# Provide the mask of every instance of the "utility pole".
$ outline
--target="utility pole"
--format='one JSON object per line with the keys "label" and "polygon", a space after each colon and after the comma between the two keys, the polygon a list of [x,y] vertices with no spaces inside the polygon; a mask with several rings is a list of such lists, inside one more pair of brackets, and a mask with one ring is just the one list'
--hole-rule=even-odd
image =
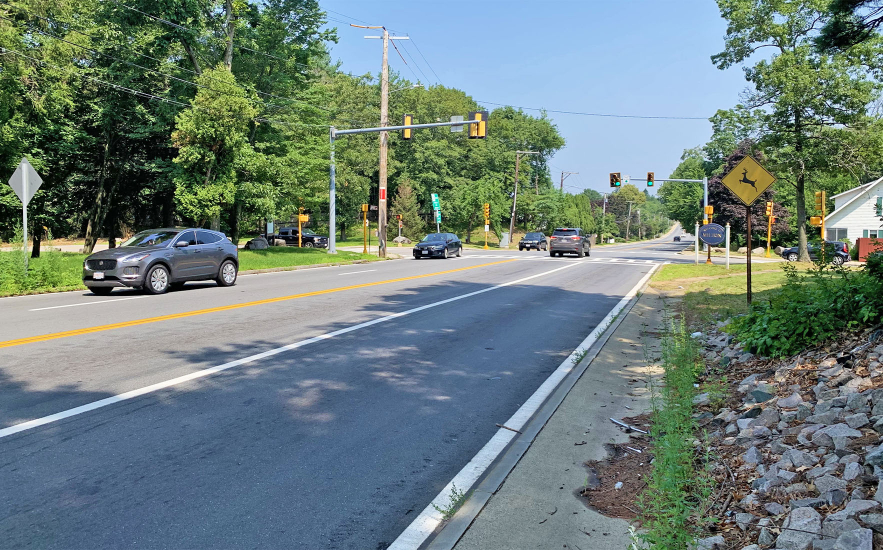
{"label": "utility pole", "polygon": [[639,208],[637,211],[638,219],[639,239],[643,239],[643,234],[641,222],[641,213]]}
{"label": "utility pole", "polygon": [[580,173],[576,172],[562,171],[561,173],[560,188],[560,189],[563,193],[563,185],[566,178],[570,175],[577,175]]}
{"label": "utility pole", "polygon": [[536,195],[539,195],[538,186],[538,174],[536,174],[535,177],[535,191]]}
{"label": "utility pole", "polygon": [[629,240],[630,230],[631,212],[633,201],[628,201],[629,207],[627,223],[627,227],[626,240]]}
{"label": "utility pole", "polygon": [[521,155],[538,154],[538,152],[526,151],[516,151],[515,185],[514,190],[513,202],[510,220],[509,236],[510,242],[513,237],[516,207],[518,188],[518,184],[520,161]]}
{"label": "utility pole", "polygon": [[[386,257],[387,247],[387,188],[388,166],[387,162],[388,150],[388,131],[380,131],[379,175],[378,212],[378,255],[382,258]],[[382,52],[380,124],[381,127],[388,127],[389,81],[388,56],[389,40],[405,40],[409,37],[390,37],[387,29],[383,26],[364,26],[351,24],[352,27],[371,29],[382,29],[382,36],[365,36],[366,39],[381,39],[383,43]]]}

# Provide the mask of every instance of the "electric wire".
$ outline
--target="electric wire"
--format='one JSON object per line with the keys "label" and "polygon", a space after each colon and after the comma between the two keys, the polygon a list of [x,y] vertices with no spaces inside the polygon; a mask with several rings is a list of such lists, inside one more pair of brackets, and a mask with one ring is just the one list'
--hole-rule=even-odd
{"label": "electric wire", "polygon": [[[412,61],[414,65],[424,78],[428,84],[431,80],[427,76],[420,66],[414,58],[414,56],[410,53],[409,48],[406,47],[405,43],[403,43],[403,48],[405,52]],[[416,78],[416,73],[415,76]]]}
{"label": "electric wire", "polygon": [[678,120],[700,120],[707,121],[709,117],[661,116],[627,115],[618,114],[595,113],[568,111],[540,108],[518,106],[510,104],[490,102],[491,101],[474,100],[478,103],[527,110],[543,111],[552,113],[576,115],[582,116],[603,117],[616,118],[639,119],[655,119]]}
{"label": "electric wire", "polygon": [[414,45],[421,57],[427,65],[432,73],[436,76],[437,81],[443,86],[444,86],[443,82],[438,76],[431,65],[426,58],[422,53],[422,52],[412,38],[411,38],[410,42]]}

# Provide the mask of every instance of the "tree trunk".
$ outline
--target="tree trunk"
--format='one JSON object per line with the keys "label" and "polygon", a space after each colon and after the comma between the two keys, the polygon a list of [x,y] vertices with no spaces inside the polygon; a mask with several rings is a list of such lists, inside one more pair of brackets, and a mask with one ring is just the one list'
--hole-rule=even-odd
{"label": "tree trunk", "polygon": [[186,52],[197,75],[201,75],[202,71],[197,58],[195,52],[190,45],[186,40],[182,40],[182,45]]}
{"label": "tree trunk", "polygon": [[162,209],[162,225],[166,227],[172,227],[174,224],[174,192],[172,191],[166,194],[163,198]]}
{"label": "tree trunk", "polygon": [[102,211],[102,207],[105,202],[107,171],[112,137],[108,135],[105,143],[103,157],[102,166],[99,175],[98,190],[93,204],[89,213],[83,250],[84,254],[91,254],[97,241],[99,231],[104,215]]}
{"label": "tree trunk", "polygon": [[33,241],[31,254],[31,258],[40,258],[42,232],[36,227],[33,232]]}
{"label": "tree trunk", "polygon": [[233,243],[238,245],[240,238],[240,219],[242,208],[242,203],[236,198],[231,212],[229,221],[230,225],[230,236]]}
{"label": "tree trunk", "polygon": [[232,0],[225,0],[225,9],[226,15],[225,28],[227,37],[227,41],[224,56],[224,62],[225,66],[228,71],[232,70],[233,43],[234,35],[234,26],[233,5]]}
{"label": "tree trunk", "polygon": [[795,134],[796,138],[795,149],[800,166],[796,175],[796,195],[795,199],[797,207],[798,247],[799,262],[810,262],[811,260],[808,251],[807,243],[806,220],[805,185],[805,165],[801,155],[803,150],[803,141],[800,114],[795,112]]}

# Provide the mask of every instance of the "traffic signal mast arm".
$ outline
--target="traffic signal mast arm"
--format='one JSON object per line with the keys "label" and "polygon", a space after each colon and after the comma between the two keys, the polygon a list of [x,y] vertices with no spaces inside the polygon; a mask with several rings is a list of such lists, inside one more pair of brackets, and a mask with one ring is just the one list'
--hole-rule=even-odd
{"label": "traffic signal mast arm", "polygon": [[331,130],[332,136],[336,138],[337,136],[380,132],[383,131],[396,131],[408,129],[416,129],[440,127],[459,126],[477,124],[488,121],[476,120],[464,120],[462,121],[433,123],[382,127],[352,129],[344,130],[338,130],[332,126]]}

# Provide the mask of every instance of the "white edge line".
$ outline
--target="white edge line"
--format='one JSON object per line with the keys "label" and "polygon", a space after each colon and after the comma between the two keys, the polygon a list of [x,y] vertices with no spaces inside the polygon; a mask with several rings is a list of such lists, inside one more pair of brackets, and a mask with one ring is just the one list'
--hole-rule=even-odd
{"label": "white edge line", "polygon": [[[441,491],[386,550],[416,550],[429,538],[443,519],[435,507],[443,508],[450,505],[450,495],[455,484],[459,492],[467,493],[481,476],[515,436],[515,432],[501,428],[470,461]],[[520,430],[564,379],[576,366],[575,359],[592,346],[629,302],[646,283],[661,264],[654,264],[650,270],[620,301],[595,328],[515,413],[505,424],[509,428]]]}
{"label": "white edge line", "polygon": [[0,429],[0,439],[34,428],[42,426],[107,406],[211,375],[226,370],[263,359],[317,342],[329,339],[387,321],[488,292],[524,282],[581,264],[574,263],[551,270],[468,293],[382,317],[266,351],[168,380],[112,396],[77,407]]}
{"label": "white edge line", "polygon": [[71,304],[38,308],[33,309],[29,309],[30,312],[47,310],[71,307],[90,305],[97,304],[120,301],[136,299],[145,298],[145,296],[136,296],[132,297],[128,297],[113,299]]}
{"label": "white edge line", "polygon": [[338,276],[354,274],[372,272],[376,271],[376,269],[370,269],[372,270],[368,270],[349,272],[339,273],[337,274]]}

